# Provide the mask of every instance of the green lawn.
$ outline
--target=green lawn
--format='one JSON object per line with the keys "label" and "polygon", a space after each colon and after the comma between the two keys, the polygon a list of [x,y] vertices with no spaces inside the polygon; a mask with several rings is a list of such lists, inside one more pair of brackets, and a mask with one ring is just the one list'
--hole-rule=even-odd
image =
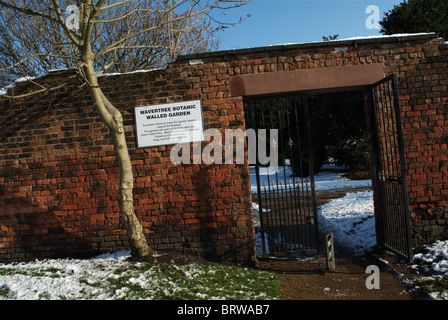
{"label": "green lawn", "polygon": [[172,264],[157,264],[146,262],[131,262],[124,259],[96,259],[88,260],[66,259],[50,259],[28,263],[0,264],[0,299],[150,299],[159,300],[178,299],[192,299],[263,300],[278,299],[280,295],[278,280],[274,273],[247,268],[214,264],[205,266],[197,263],[179,266]]}

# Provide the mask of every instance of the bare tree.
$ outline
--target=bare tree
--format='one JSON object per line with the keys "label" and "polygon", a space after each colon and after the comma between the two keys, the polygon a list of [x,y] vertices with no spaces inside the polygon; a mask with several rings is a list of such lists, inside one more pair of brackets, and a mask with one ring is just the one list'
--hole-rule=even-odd
{"label": "bare tree", "polygon": [[[18,11],[10,10],[0,10],[0,69],[8,69],[9,78],[18,78],[24,75],[32,77],[45,74],[54,69],[76,69],[76,60],[70,59],[73,55],[76,48],[68,41],[64,30],[59,23],[47,20]],[[160,68],[165,66],[169,61],[173,61],[177,55],[209,51],[217,48],[218,42],[216,38],[217,27],[212,27],[206,13],[197,15],[184,17],[148,31],[126,41],[127,47],[133,46],[134,50],[122,49],[107,53],[95,59],[94,64],[96,70],[114,61],[109,67],[108,72],[127,72],[135,70]],[[95,51],[126,37],[131,29],[133,31],[152,28],[163,19],[172,18],[178,18],[184,13],[177,10],[172,11],[167,15],[160,7],[160,3],[167,2],[175,3],[172,1],[141,0],[136,4],[130,1],[104,11],[98,14],[97,23],[92,30],[91,41]],[[71,22],[74,12],[67,12],[67,8],[60,4],[61,11],[66,22]],[[4,86],[11,79],[6,79],[3,84],[0,78],[0,86]],[[139,11],[134,10],[137,4]],[[35,56],[31,53],[40,53]]]}
{"label": "bare tree", "polygon": [[[143,256],[155,253],[147,243],[142,227],[135,214],[133,203],[133,172],[123,127],[123,118],[120,112],[104,94],[98,81],[98,76],[118,64],[125,52],[130,50],[134,51],[134,56],[125,56],[133,66],[138,66],[144,56],[156,59],[158,50],[169,52],[165,59],[172,59],[183,44],[189,37],[204,36],[200,33],[195,34],[195,25],[209,26],[208,22],[224,26],[211,15],[216,11],[234,8],[242,5],[251,0],[167,0],[155,1],[133,0],[77,0],[75,6],[70,6],[69,1],[47,0],[18,0],[0,1],[0,11],[10,13],[5,23],[16,21],[16,35],[22,32],[24,39],[15,44],[16,39],[6,34],[2,34],[3,42],[12,49],[5,52],[10,65],[1,71],[22,67],[24,72],[44,71],[54,67],[65,66],[76,68],[78,72],[70,77],[78,77],[88,88],[90,95],[102,121],[109,130],[113,143],[120,171],[119,200],[120,208],[130,239],[132,255]],[[53,90],[65,84],[63,83],[54,88],[36,82],[36,91],[24,95]],[[36,29],[53,31],[35,33]],[[18,96],[4,95],[3,97],[13,98]],[[204,28],[206,34],[211,29]],[[17,16],[22,23],[17,23]]]}

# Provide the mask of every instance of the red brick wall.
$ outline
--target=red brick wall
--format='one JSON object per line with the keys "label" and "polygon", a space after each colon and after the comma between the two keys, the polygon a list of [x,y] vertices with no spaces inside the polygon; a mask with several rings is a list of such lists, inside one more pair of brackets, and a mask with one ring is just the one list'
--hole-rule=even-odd
{"label": "red brick wall", "polygon": [[[2,130],[2,142],[0,146],[0,259],[20,259],[30,257],[67,256],[86,256],[98,252],[122,250],[128,248],[126,233],[120,217],[117,198],[119,172],[106,128],[102,125],[93,107],[86,91],[71,87],[50,97],[39,97],[35,102],[21,101],[5,103],[6,112],[1,116]],[[135,178],[135,209],[148,237],[149,243],[158,250],[182,250],[190,253],[201,254],[211,259],[226,259],[243,262],[249,262],[254,256],[254,236],[248,167],[241,165],[176,165],[170,162],[170,146],[142,149],[136,149],[133,128],[135,106],[195,99],[193,84],[174,67],[167,70],[101,78],[106,93],[123,113]],[[244,128],[244,117],[241,98],[230,98],[227,93],[210,93],[202,101],[204,128]]]}
{"label": "red brick wall", "polygon": [[400,78],[400,100],[402,112],[409,191],[410,204],[414,243],[418,244],[432,242],[438,239],[448,239],[448,93],[448,45],[440,45],[435,41],[430,41],[419,46],[403,48],[395,52],[394,59],[403,59],[406,64],[397,61]]}
{"label": "red brick wall", "polygon": [[[399,79],[411,210],[415,243],[422,243],[447,236],[448,157],[447,78],[447,49],[438,38],[407,41],[367,41],[356,44],[341,42],[255,49],[180,58],[164,70],[100,78],[105,93],[123,112],[135,177],[135,210],[144,227],[150,244],[157,250],[181,250],[214,258],[245,262],[252,261],[254,254],[254,235],[248,166],[242,165],[174,165],[169,158],[171,146],[142,149],[135,149],[134,127],[134,106],[202,99],[204,129],[244,128],[243,97],[232,97],[229,84],[233,75],[375,63],[383,63],[386,74],[397,73]],[[129,243],[119,213],[117,200],[118,172],[112,147],[106,130],[97,116],[87,91],[74,85],[54,94],[16,101],[2,102],[0,118],[0,259],[19,259],[32,257],[89,255],[93,253],[126,249]],[[46,81],[61,81],[62,74],[47,76]],[[199,64],[189,62],[192,58],[202,60]]]}
{"label": "red brick wall", "polygon": [[[448,79],[448,45],[438,38],[431,37],[430,38],[402,42],[391,40],[383,41],[362,41],[354,45],[347,42],[331,43],[318,45],[308,44],[292,46],[265,48],[258,50],[244,50],[238,55],[220,56],[213,59],[203,59],[202,69],[214,62],[216,74],[222,75],[220,79],[228,80],[225,75],[239,75],[269,72],[277,72],[293,70],[377,63],[383,63],[386,76],[395,72],[398,76],[407,169],[412,228],[414,245],[426,243],[448,238],[448,92],[447,87]],[[226,82],[222,88],[226,88],[229,84]]]}

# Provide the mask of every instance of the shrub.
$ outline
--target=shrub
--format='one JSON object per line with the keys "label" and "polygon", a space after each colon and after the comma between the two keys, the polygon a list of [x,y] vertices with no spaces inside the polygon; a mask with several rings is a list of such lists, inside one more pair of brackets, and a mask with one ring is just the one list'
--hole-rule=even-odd
{"label": "shrub", "polygon": [[358,171],[365,168],[369,167],[370,162],[369,153],[369,148],[368,143],[366,138],[349,138],[349,139],[341,141],[335,148],[332,155],[335,160],[337,165],[348,166],[354,172]]}

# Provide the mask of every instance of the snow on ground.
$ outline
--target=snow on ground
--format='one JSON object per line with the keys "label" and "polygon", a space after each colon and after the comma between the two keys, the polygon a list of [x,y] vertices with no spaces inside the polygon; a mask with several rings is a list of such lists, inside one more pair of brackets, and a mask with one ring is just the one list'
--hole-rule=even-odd
{"label": "snow on ground", "polygon": [[353,255],[363,255],[366,251],[370,251],[376,244],[375,224],[373,200],[373,191],[364,191],[366,192],[347,193],[343,198],[334,199],[323,205],[318,210],[318,217],[319,229],[325,233],[330,232],[334,233],[333,237],[336,245],[340,244],[351,251]]}
{"label": "snow on ground", "polygon": [[444,241],[437,241],[430,245],[424,247],[426,252],[422,253],[418,253],[414,255],[414,261],[424,265],[423,270],[425,272],[430,273],[438,277],[448,279],[448,240]]}
{"label": "snow on ground", "polygon": [[[373,203],[373,191],[347,193],[345,197],[331,200],[319,208],[317,213],[319,226],[320,231],[324,233],[333,232],[335,244],[343,247],[349,251],[354,255],[362,255],[371,250],[376,244],[375,223]],[[257,254],[262,255],[262,243],[260,229],[260,220],[258,212],[258,205],[253,203],[254,215],[254,219],[256,230],[256,236]]]}
{"label": "snow on ground", "polygon": [[[91,259],[49,259],[27,263],[0,264],[0,299],[87,299],[116,299],[129,298],[129,286],[138,286],[144,289],[147,294],[144,299],[159,298],[161,294],[167,296],[176,291],[186,290],[170,279],[154,277],[158,271],[152,268],[139,271],[126,269],[125,260],[130,254],[129,250],[112,254],[104,254]],[[362,255],[376,244],[374,211],[372,191],[352,192],[349,189],[344,197],[332,200],[318,208],[318,217],[319,227],[322,232],[334,232],[334,238],[336,243],[352,250],[353,255]],[[425,275],[425,279],[448,280],[448,241],[439,241],[428,246],[421,252],[414,255],[415,264],[410,267]],[[332,170],[319,173],[316,177],[316,186],[319,190],[342,189],[371,186],[371,181],[350,181]],[[217,272],[213,270],[199,269],[197,265],[188,265],[179,271],[193,279],[204,277],[206,272]],[[258,205],[253,203],[256,232],[257,253],[261,254],[261,240],[259,225]],[[261,177],[265,178],[290,169],[281,167],[277,169],[263,168]],[[433,299],[448,299],[448,291],[429,293]],[[226,298],[214,295],[207,296],[203,291],[190,293],[200,298],[215,299]],[[257,184],[252,178],[251,170],[252,191]],[[111,285],[114,281],[119,284]]]}
{"label": "snow on ground", "polygon": [[[342,198],[332,200],[318,209],[318,215],[319,229],[325,232],[334,232],[334,237],[335,241],[347,248],[351,248],[354,255],[361,255],[376,245],[375,226],[375,221],[373,207],[373,191],[365,192],[349,193],[350,189],[357,188],[368,188],[372,186],[372,180],[348,180],[335,170],[344,169],[333,164],[322,165],[321,171],[313,177],[314,179],[316,191],[347,190],[347,195]],[[292,170],[288,164],[288,159],[285,166],[271,167],[260,167],[259,171],[259,175],[261,186],[265,183],[270,185],[270,190],[278,190],[279,188],[288,189],[288,181],[293,179],[293,175]],[[253,193],[257,193],[257,184],[255,167],[250,167],[251,188]],[[258,205],[253,203],[255,226],[259,232],[259,222]],[[257,231],[257,252],[261,254],[261,234]]]}
{"label": "snow on ground", "polygon": [[[332,165],[323,166],[324,171],[317,173],[314,178],[316,191],[326,191],[330,190],[343,189],[367,187],[372,187],[372,180],[351,180],[344,178],[341,174],[333,171],[339,167]],[[270,190],[276,190],[280,188],[284,190],[289,189],[288,185],[290,180],[291,181],[297,180],[299,178],[293,178],[293,173],[291,168],[287,165],[285,166],[271,167],[259,167],[259,173],[260,185],[262,186],[266,184],[270,186]],[[250,167],[250,171],[251,189],[252,193],[257,193],[256,172],[256,167]]]}
{"label": "snow on ground", "polygon": [[[376,245],[375,224],[373,205],[373,191],[365,192],[349,193],[350,189],[366,187],[367,188],[372,186],[372,180],[349,180],[336,171],[338,169],[344,169],[333,164],[327,164],[320,169],[324,170],[314,176],[316,191],[347,190],[346,196],[341,198],[332,200],[318,209],[318,215],[319,229],[323,232],[334,232],[334,240],[346,248],[350,248],[355,255],[361,255]],[[284,190],[288,188],[288,181],[293,179],[293,173],[286,160],[286,165],[277,167],[259,167],[259,175],[261,186],[265,183],[271,185],[270,190],[277,190],[281,188]],[[261,235],[259,231],[259,222],[258,206],[255,202],[253,205],[254,213],[254,220],[256,228],[256,235],[257,253],[261,254]],[[253,193],[257,192],[256,172],[254,167],[250,167],[251,188]],[[281,187],[280,183],[284,183]]]}
{"label": "snow on ground", "polygon": [[[149,300],[184,299],[197,299],[218,300],[229,299],[234,300],[273,299],[272,290],[275,277],[267,272],[221,265],[204,266],[197,263],[178,266],[174,264],[165,266],[157,264],[138,262],[132,263],[126,260],[130,255],[130,251],[122,251],[114,254],[105,254],[89,259],[49,259],[18,263],[0,264],[0,300],[107,300],[128,299],[132,300],[141,299]],[[220,284],[216,285],[217,280]]]}
{"label": "snow on ground", "polygon": [[121,265],[123,260],[130,255],[130,251],[123,251],[112,254],[104,254],[95,258],[82,260],[80,259],[56,259],[36,260],[33,262],[28,262],[5,264],[0,264],[0,294],[0,299],[34,300],[43,299],[78,299],[88,296],[94,296],[98,299],[119,299],[121,292],[108,292],[93,284],[100,283],[109,278],[118,278],[118,275],[114,275],[114,270]]}
{"label": "snow on ground", "polygon": [[[334,171],[334,166],[328,166],[329,171],[325,171],[316,176],[316,190],[323,191],[347,189],[347,194],[343,197],[331,200],[319,208],[317,212],[320,232],[333,232],[335,245],[340,245],[349,250],[354,255],[362,255],[372,249],[376,244],[375,224],[373,198],[373,191],[355,192],[350,192],[350,188],[371,186],[371,180],[353,181],[344,178]],[[423,278],[407,279],[401,279],[409,285],[421,286],[422,279],[427,282],[440,283],[441,281],[448,282],[448,240],[444,241],[439,241],[424,247],[423,252],[414,253],[414,263],[411,268],[423,275]],[[276,172],[283,174],[283,169],[287,174],[292,175],[288,167],[281,167],[277,168],[262,168],[259,178],[267,181],[269,176],[271,182]],[[256,235],[257,254],[262,255],[262,242],[259,230],[260,224],[258,210],[258,204],[253,204]],[[440,289],[436,287],[429,293],[429,297],[438,300],[448,300],[448,292],[445,288]],[[256,193],[255,171],[251,171],[252,190]],[[265,244],[268,249],[268,241]]]}
{"label": "snow on ground", "polygon": [[448,300],[448,290],[447,286],[448,282],[448,240],[442,241],[439,240],[425,247],[418,253],[414,254],[414,264],[410,267],[423,276],[419,279],[413,279],[412,281],[418,286],[424,285],[430,289],[425,291],[431,291],[427,294],[433,299],[438,300]]}

